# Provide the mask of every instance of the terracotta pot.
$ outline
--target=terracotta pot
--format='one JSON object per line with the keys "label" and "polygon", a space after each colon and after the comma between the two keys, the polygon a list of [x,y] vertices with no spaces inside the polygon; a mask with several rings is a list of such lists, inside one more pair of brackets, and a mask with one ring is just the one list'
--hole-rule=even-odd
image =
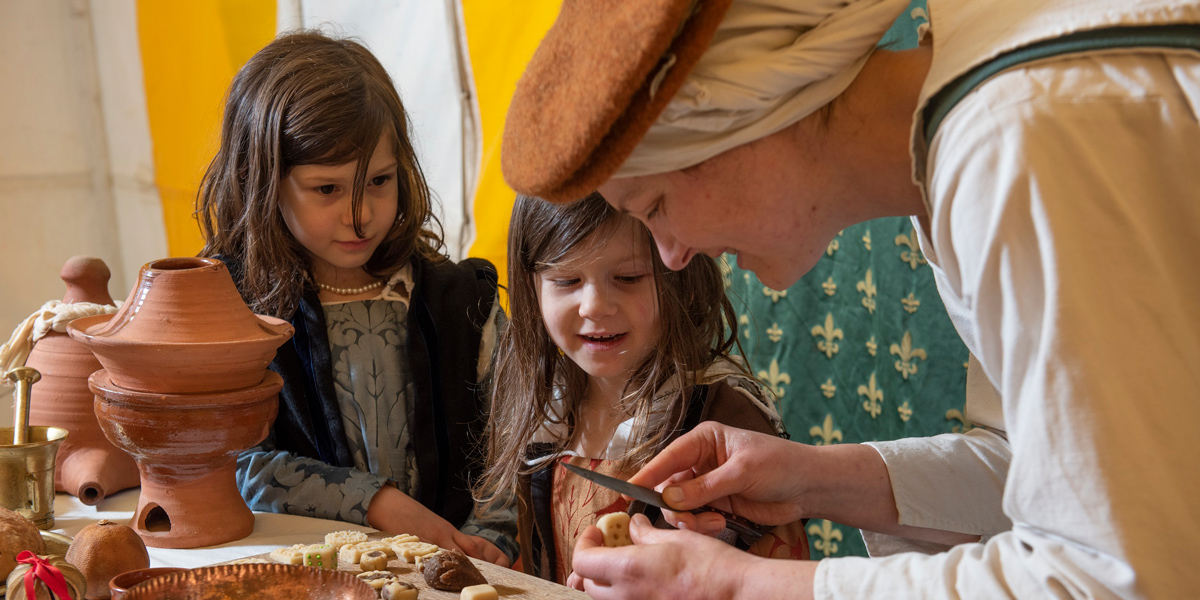
{"label": "terracotta pot", "polygon": [[[63,427],[71,433],[58,450],[55,473],[55,489],[78,497],[84,504],[95,505],[112,493],[139,485],[138,471],[134,459],[109,443],[102,433],[93,410],[93,395],[88,386],[87,378],[102,367],[90,350],[64,333],[52,332],[36,342],[25,365],[38,370],[42,376],[40,382],[31,389],[30,424]],[[113,302],[106,289],[111,273],[101,259],[77,255],[66,262],[59,274],[67,288],[63,303],[87,302],[110,306]]]}
{"label": "terracotta pot", "polygon": [[191,548],[219,544],[244,538],[252,532],[254,517],[239,494],[235,481],[236,455],[264,440],[278,411],[277,395],[282,386],[282,377],[270,370],[259,384],[230,392],[195,394],[167,394],[132,391],[115,385],[105,369],[91,375],[89,383],[95,396],[95,411],[105,435],[115,445],[132,455],[138,463],[142,489],[131,526],[148,546],[167,548]]}
{"label": "terracotta pot", "polygon": [[278,347],[291,337],[293,329],[287,321],[253,314],[241,298],[224,264],[211,258],[169,258],[150,262],[142,268],[137,283],[124,304],[116,314],[77,319],[68,325],[68,333],[93,352],[116,385],[127,390],[146,392],[207,393],[241,389],[259,384]]}

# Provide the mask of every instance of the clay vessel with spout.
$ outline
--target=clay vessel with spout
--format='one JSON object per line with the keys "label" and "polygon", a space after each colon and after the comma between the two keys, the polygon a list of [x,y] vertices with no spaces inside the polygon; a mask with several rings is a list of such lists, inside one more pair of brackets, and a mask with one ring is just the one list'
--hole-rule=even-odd
{"label": "clay vessel with spout", "polygon": [[[64,333],[51,331],[34,345],[26,362],[27,366],[37,369],[41,374],[41,381],[33,388],[30,409],[30,425],[66,428],[71,433],[58,450],[55,471],[55,489],[79,497],[84,504],[95,505],[112,493],[139,485],[139,476],[136,463],[130,455],[112,445],[105,437],[96,418],[93,406],[94,395],[88,387],[88,377],[102,367],[90,350]],[[59,273],[67,288],[63,304],[87,302],[102,305],[113,305],[107,288],[111,272],[100,258],[77,256],[67,261]]]}
{"label": "clay vessel with spout", "polygon": [[236,455],[264,440],[276,415],[282,378],[267,369],[278,347],[290,338],[294,329],[284,320],[253,314],[242,300],[223,262],[208,258],[170,258],[145,264],[128,299],[116,314],[76,319],[67,326],[70,335],[94,352],[103,368],[89,377],[96,416],[107,439],[135,457],[142,489],[131,525],[149,547],[190,548],[230,542],[250,535],[255,519],[235,487]]}

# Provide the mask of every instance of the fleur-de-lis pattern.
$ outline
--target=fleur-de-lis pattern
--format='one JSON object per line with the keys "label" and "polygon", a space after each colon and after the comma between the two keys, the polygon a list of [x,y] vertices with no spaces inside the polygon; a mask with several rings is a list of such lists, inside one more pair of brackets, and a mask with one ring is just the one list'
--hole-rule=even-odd
{"label": "fleur-de-lis pattern", "polygon": [[866,273],[863,280],[857,282],[856,289],[864,294],[862,301],[862,305],[867,309],[869,313],[873,315],[876,308],[876,302],[874,298],[878,292],[877,288],[873,281],[872,269],[867,269]]}
{"label": "fleur-de-lis pattern", "polygon": [[834,281],[833,277],[829,277],[822,285],[823,290],[827,296],[832,296],[836,293],[837,285]]}
{"label": "fleur-de-lis pattern", "polygon": [[787,290],[775,290],[769,287],[763,285],[762,291],[763,295],[770,298],[773,303],[777,303],[781,298],[785,298],[787,295]]}
{"label": "fleur-de-lis pattern", "polygon": [[916,313],[920,305],[920,301],[916,299],[914,294],[910,293],[907,297],[901,299],[901,303],[904,307],[904,310],[910,314]]}
{"label": "fleur-de-lis pattern", "polygon": [[765,383],[766,383],[776,398],[781,399],[785,396],[785,390],[783,385],[792,383],[790,375],[786,372],[781,372],[778,361],[772,359],[768,371],[758,371],[757,376]]}
{"label": "fleur-de-lis pattern", "polygon": [[843,435],[840,429],[834,428],[832,414],[827,414],[823,423],[821,426],[814,426],[810,428],[809,433],[815,440],[813,445],[830,445],[842,441]]}
{"label": "fleur-de-lis pattern", "polygon": [[915,362],[916,359],[927,360],[927,353],[923,348],[913,348],[911,331],[906,331],[900,344],[892,344],[889,348],[890,354],[898,356],[900,360],[897,360],[894,365],[895,369],[902,374],[903,379],[908,380],[910,376],[918,372],[918,367]]}
{"label": "fleur-de-lis pattern", "polygon": [[877,387],[876,373],[872,372],[868,384],[858,386],[857,391],[858,395],[867,397],[862,404],[863,409],[870,414],[872,419],[876,418],[882,410],[882,403],[884,396],[883,390]]}
{"label": "fleur-de-lis pattern", "polygon": [[821,553],[826,557],[835,555],[838,551],[838,543],[843,541],[843,533],[839,528],[835,527],[833,523],[827,520],[821,520],[820,524],[815,522],[811,522],[807,530],[810,536],[816,536],[816,540],[812,540],[813,548]]}
{"label": "fleur-de-lis pattern", "polygon": [[836,393],[837,388],[832,379],[828,379],[825,383],[821,384],[821,389],[824,396],[828,398],[833,398]]}
{"label": "fleur-de-lis pattern", "polygon": [[[845,228],[831,257],[825,251],[810,272],[787,290],[772,290],[751,273],[731,265],[729,294],[738,315],[739,338],[752,371],[775,392],[791,438],[811,444],[852,443],[964,431],[973,426],[963,414],[967,352],[946,316],[929,267],[919,248],[913,222],[906,218],[886,218]],[[807,527],[813,558],[866,554],[860,536],[849,526],[812,520]],[[911,18],[913,8],[925,9],[922,1],[900,15],[899,23],[909,29],[888,32],[895,47],[914,46],[916,25],[926,21],[924,11]]]}
{"label": "fleur-de-lis pattern", "polygon": [[817,346],[820,351],[824,352],[827,358],[830,358],[839,351],[839,347],[835,340],[845,338],[842,329],[835,327],[832,313],[828,313],[826,317],[823,325],[816,326],[811,329],[811,333],[814,337],[823,338],[818,341]]}
{"label": "fleur-de-lis pattern", "polygon": [[905,246],[909,249],[905,250],[900,253],[900,260],[908,264],[912,270],[916,270],[919,265],[928,264],[920,250],[916,232],[914,230],[907,234],[900,234],[895,237],[895,244],[898,246]]}
{"label": "fleur-de-lis pattern", "polygon": [[769,339],[773,342],[779,342],[785,332],[781,329],[777,323],[773,323],[771,327],[766,330],[767,335]]}

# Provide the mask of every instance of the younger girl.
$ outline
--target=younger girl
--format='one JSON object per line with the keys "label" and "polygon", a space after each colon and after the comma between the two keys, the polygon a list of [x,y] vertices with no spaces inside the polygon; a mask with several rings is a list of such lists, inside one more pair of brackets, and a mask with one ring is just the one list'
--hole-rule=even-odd
{"label": "younger girl", "polygon": [[227,97],[220,146],[202,181],[197,214],[207,242],[202,254],[226,260],[243,296],[254,311],[291,320],[295,338],[280,348],[271,368],[284,376],[279,413],[268,440],[238,457],[238,483],[250,508],[355,522],[391,532],[412,534],[443,547],[458,548],[473,556],[507,564],[503,551],[513,555],[514,515],[476,516],[471,494],[486,406],[480,383],[488,373],[499,313],[495,270],[488,262],[472,258],[456,265],[440,254],[441,241],[431,229],[430,195],[408,136],[407,115],[386,71],[359,43],[306,32],[279,37],[251,58],[235,77]]}
{"label": "younger girl", "polygon": [[[597,193],[573,204],[556,205],[534,198],[518,197],[511,220],[508,251],[512,320],[500,343],[490,419],[487,430],[488,467],[476,493],[485,501],[498,502],[506,490],[518,490],[521,558],[524,570],[561,583],[568,580],[576,538],[602,515],[616,511],[659,513],[566,471],[561,461],[626,479],[674,437],[705,419],[782,436],[782,424],[771,402],[745,370],[726,355],[737,339],[725,326],[735,318],[714,259],[697,255],[682,271],[671,272],[662,264],[648,231],[636,220],[613,210]],[[807,540],[799,523],[776,529],[750,548],[762,555],[807,557]]]}

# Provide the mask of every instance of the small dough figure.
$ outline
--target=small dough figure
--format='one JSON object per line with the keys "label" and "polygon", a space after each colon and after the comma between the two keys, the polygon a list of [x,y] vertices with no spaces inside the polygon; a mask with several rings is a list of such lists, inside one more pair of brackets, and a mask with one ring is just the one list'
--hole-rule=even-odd
{"label": "small dough figure", "polygon": [[460,600],[498,600],[498,592],[490,585],[482,584],[463,588],[460,595]]}
{"label": "small dough figure", "polygon": [[378,591],[382,590],[388,583],[395,582],[400,582],[399,578],[394,574],[388,571],[382,570],[375,570],[373,571],[368,571],[358,574],[357,577],[369,585],[374,589]]}
{"label": "small dough figure", "polygon": [[419,592],[418,589],[410,583],[399,581],[386,583],[381,591],[381,598],[384,600],[417,600]]}
{"label": "small dough figure", "polygon": [[383,550],[373,550],[364,553],[360,556],[359,565],[363,571],[385,570],[389,559],[388,555]]}
{"label": "small dough figure", "polygon": [[604,539],[604,543],[606,547],[617,547],[631,545],[632,542],[629,531],[630,516],[626,513],[622,512],[615,512],[601,516],[595,525],[602,531]]}
{"label": "small dough figure", "polygon": [[338,562],[337,551],[331,546],[327,544],[316,544],[305,548],[303,556],[303,565],[320,568],[337,570],[338,566]]}

